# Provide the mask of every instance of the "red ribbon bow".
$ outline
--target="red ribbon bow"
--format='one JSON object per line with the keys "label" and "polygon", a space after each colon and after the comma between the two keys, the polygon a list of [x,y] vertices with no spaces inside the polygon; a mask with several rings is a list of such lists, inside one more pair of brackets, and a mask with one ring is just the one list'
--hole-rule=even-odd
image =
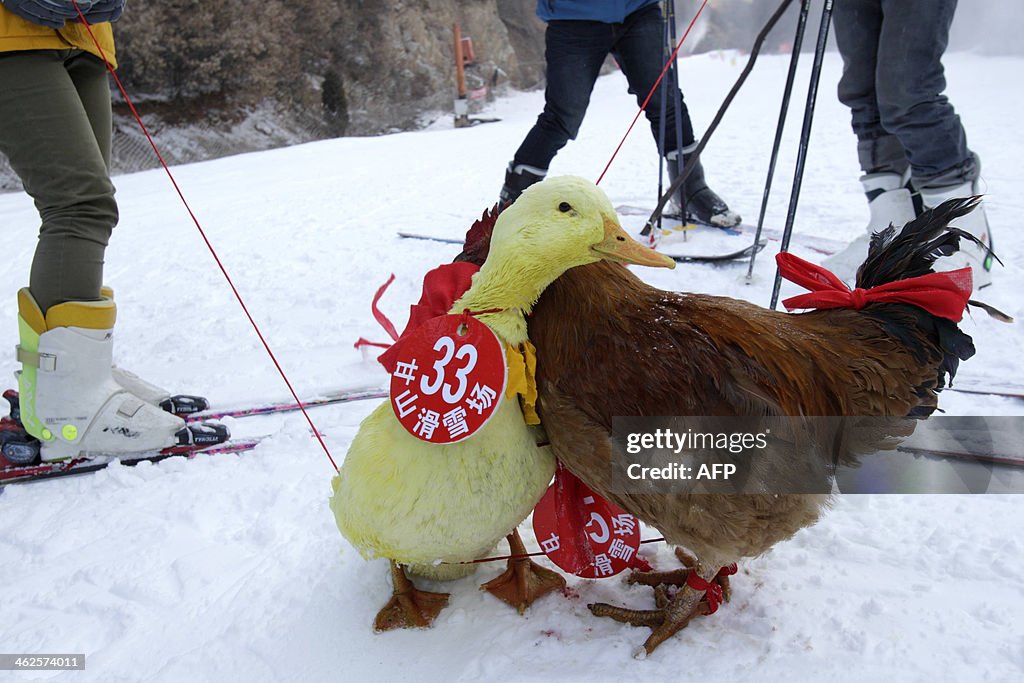
{"label": "red ribbon bow", "polygon": [[[409,321],[401,335],[397,335],[394,326],[377,308],[377,303],[385,288],[391,283],[391,279],[379,290],[373,301],[372,308],[374,316],[396,342],[392,345],[372,344],[389,349],[377,358],[389,373],[394,371],[399,346],[417,327],[431,318],[446,314],[457,299],[469,289],[473,274],[479,270],[479,266],[465,262],[457,262],[439,266],[425,275],[420,301],[410,307]],[[364,345],[366,340],[360,340]]]}
{"label": "red ribbon bow", "polygon": [[916,306],[934,315],[957,322],[961,320],[972,291],[972,276],[970,268],[934,273],[892,282],[866,289],[857,288],[851,291],[841,280],[828,270],[786,252],[777,254],[776,259],[782,277],[812,291],[808,293],[783,300],[787,310],[807,309],[851,308],[859,310],[872,303],[902,303]]}
{"label": "red ribbon bow", "polygon": [[703,591],[709,607],[708,615],[714,614],[724,599],[724,593],[722,587],[717,583],[707,581],[698,575],[697,570],[691,570],[687,576],[686,581],[687,586],[698,592]]}
{"label": "red ribbon bow", "polygon": [[[709,606],[708,615],[715,613],[720,605],[724,600],[724,592],[721,585],[713,581],[709,582],[704,579],[698,574],[696,570],[691,570],[688,574],[686,580],[686,584],[695,591],[703,591]],[[736,574],[738,569],[736,563],[722,567],[717,573],[716,577],[730,576]]]}

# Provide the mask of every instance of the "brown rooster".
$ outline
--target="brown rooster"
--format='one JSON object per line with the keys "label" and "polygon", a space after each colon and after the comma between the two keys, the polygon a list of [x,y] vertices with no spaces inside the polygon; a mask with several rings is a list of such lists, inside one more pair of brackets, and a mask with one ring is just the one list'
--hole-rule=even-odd
{"label": "brown rooster", "polygon": [[[708,607],[701,600],[722,566],[760,554],[817,520],[828,501],[828,495],[623,494],[612,483],[612,417],[620,416],[702,415],[707,416],[926,416],[936,408],[936,393],[974,351],[972,340],[951,321],[906,304],[870,304],[860,310],[832,309],[790,315],[724,297],[661,291],[646,284],[622,266],[600,263],[571,269],[546,289],[528,322],[530,338],[537,347],[539,402],[542,424],[561,462],[594,490],[659,530],[669,543],[692,549],[696,560],[693,574],[669,600],[661,589],[658,610],[638,611],[591,604],[594,613],[654,629],[640,654],[649,653]],[[857,287],[867,288],[928,273],[936,256],[954,252],[966,234],[948,225],[977,206],[976,199],[951,200],[913,221],[897,234],[892,227],[875,237],[869,257],[858,272]],[[487,250],[479,231],[469,233],[462,259],[475,261]],[[665,575],[642,583],[657,584]]]}

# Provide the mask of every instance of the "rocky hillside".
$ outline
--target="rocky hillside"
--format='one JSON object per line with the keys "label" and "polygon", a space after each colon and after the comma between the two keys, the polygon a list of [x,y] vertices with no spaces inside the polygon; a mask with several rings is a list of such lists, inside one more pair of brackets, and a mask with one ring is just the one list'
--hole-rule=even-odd
{"label": "rocky hillside", "polygon": [[543,27],[533,16],[534,0],[430,0],[426,1],[267,0],[256,7],[242,0],[209,3],[196,0],[167,0],[157,3],[133,3],[117,26],[123,77],[131,91],[164,102],[187,120],[207,109],[228,111],[269,102],[326,127],[336,134],[368,134],[415,125],[423,110],[450,108],[455,88],[452,25],[459,22],[464,34],[472,37],[480,66],[521,87],[538,83],[542,73],[539,51]]}

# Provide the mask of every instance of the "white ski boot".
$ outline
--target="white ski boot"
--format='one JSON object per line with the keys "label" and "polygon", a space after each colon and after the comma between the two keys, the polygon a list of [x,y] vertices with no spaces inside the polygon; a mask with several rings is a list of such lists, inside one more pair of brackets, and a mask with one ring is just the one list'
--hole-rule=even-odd
{"label": "white ski boot", "polygon": [[[981,241],[982,245],[961,238],[960,249],[957,253],[935,260],[934,271],[948,271],[968,267],[972,267],[972,278],[974,291],[991,284],[992,280],[991,271],[993,263],[992,240],[983,203],[968,214],[957,219],[953,226],[971,234]],[[937,188],[921,188],[921,197],[925,208],[934,208],[948,199],[969,197],[977,194],[977,180],[956,185]]]}
{"label": "white ski boot", "polygon": [[871,236],[892,224],[899,228],[916,217],[912,194],[907,183],[907,177],[894,173],[876,173],[864,175],[860,178],[868,203],[870,215],[865,233],[859,236],[845,248],[824,260],[822,264],[845,282],[851,283],[855,280],[857,270],[866,259]]}
{"label": "white ski boot", "polygon": [[[183,416],[209,409],[209,403],[204,397],[189,395],[171,395],[169,391],[146,381],[129,371],[115,366],[111,368],[113,379],[124,389],[140,398],[144,401],[175,415]],[[101,290],[101,298],[115,300],[112,288],[104,286]]]}
{"label": "white ski boot", "polygon": [[18,293],[20,343],[16,352],[23,369],[17,373],[20,395],[21,421],[26,430],[41,442],[41,457],[44,462],[73,458],[83,453],[123,454],[151,450],[196,442],[195,432],[181,419],[147,402],[118,383],[112,369],[112,335],[117,309],[109,296],[94,302],[68,302],[51,307],[44,315],[26,287]]}

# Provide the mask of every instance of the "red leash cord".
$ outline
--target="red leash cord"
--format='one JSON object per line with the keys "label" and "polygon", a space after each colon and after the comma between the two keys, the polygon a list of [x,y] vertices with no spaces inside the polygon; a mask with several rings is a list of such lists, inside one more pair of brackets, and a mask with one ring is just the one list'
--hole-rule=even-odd
{"label": "red leash cord", "polygon": [[300,409],[319,443],[335,470],[339,469],[320,433],[313,422],[287,376],[251,314],[209,239],[183,194],[173,175],[117,75],[77,2],[72,0],[81,22],[85,27],[125,101],[157,157],[207,247],[267,353]]}
{"label": "red leash cord", "polygon": [[678,42],[669,59],[663,68],[661,73],[655,82],[618,145],[595,183],[598,186],[622,147],[639,118],[645,111],[650,100],[662,81],[670,66],[677,58],[678,52],[709,0],[703,0],[702,4],[694,16],[683,35]]}
{"label": "red leash cord", "polygon": [[[450,563],[443,564],[473,564],[499,561],[512,560],[545,555],[544,551],[535,551],[522,554],[517,554],[501,556],[488,557],[475,560]],[[662,542],[665,541],[664,536],[656,538],[641,540],[641,544]]]}

